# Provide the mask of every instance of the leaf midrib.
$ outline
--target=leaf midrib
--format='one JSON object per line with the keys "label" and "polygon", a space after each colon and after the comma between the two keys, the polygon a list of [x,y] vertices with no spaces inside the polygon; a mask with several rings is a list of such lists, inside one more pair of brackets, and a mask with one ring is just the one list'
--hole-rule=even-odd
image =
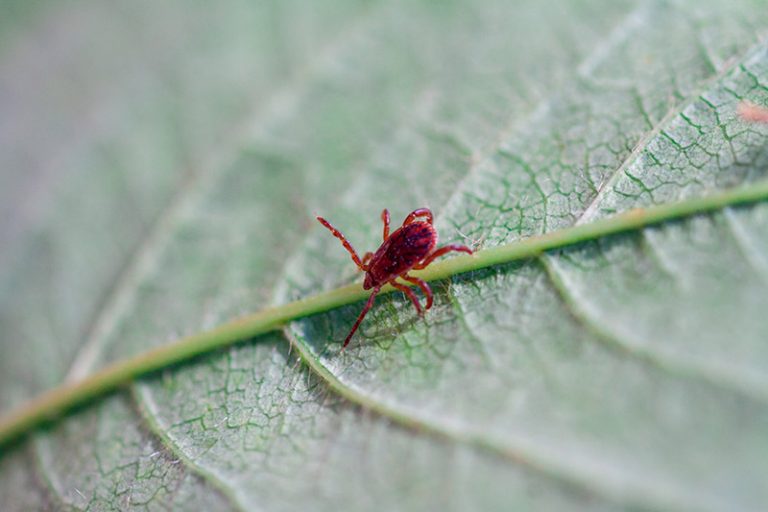
{"label": "leaf midrib", "polygon": [[[555,289],[576,320],[598,335],[597,339],[610,348],[619,350],[646,363],[692,378],[714,383],[762,402],[768,401],[768,391],[759,389],[736,373],[715,370],[665,352],[661,352],[649,345],[640,346],[635,343],[625,341],[622,336],[603,326],[584,309],[578,305],[554,256],[544,253],[538,257],[542,263]],[[574,225],[579,225],[597,217],[597,212],[606,193],[626,174],[626,170],[640,159],[651,141],[663,133],[672,120],[683,115],[684,111],[698,100],[703,101],[715,109],[703,96],[703,93],[741,66],[746,58],[764,45],[764,41],[759,41],[745,49],[739,58],[733,58],[716,73],[702,81],[695,91],[685,100],[678,103],[650,130],[640,139],[633,150],[622,163],[600,187],[597,194],[575,221]],[[711,59],[707,54],[707,61],[715,69]]]}
{"label": "leaf midrib", "polygon": [[[74,406],[102,395],[125,383],[180,362],[254,337],[264,333],[280,329],[290,321],[320,313],[366,298],[369,293],[358,283],[331,290],[280,306],[263,310],[248,316],[235,319],[212,330],[192,335],[116,362],[76,383],[64,384],[38,396],[0,419],[0,447],[44,422],[52,420]],[[768,200],[768,179],[760,182],[714,195],[641,210],[634,210],[596,222],[564,229],[477,252],[472,256],[461,256],[433,264],[425,270],[414,273],[426,281],[444,279],[460,273],[469,272],[511,262],[536,258],[542,253],[606,236],[638,229],[672,220],[719,210],[727,206],[746,205]],[[379,293],[390,293],[396,289],[387,286]]]}
{"label": "leaf midrib", "polygon": [[[525,466],[558,479],[565,480],[591,492],[597,491],[593,481],[569,472],[568,468],[559,466],[554,474],[530,463],[530,454],[512,447],[496,445],[482,433],[475,435],[469,432],[452,431],[425,418],[418,418],[418,413],[405,411],[401,404],[388,405],[352,388],[336,377],[333,373],[301,338],[293,336],[286,327],[284,333],[299,352],[302,358],[314,373],[334,390],[348,400],[375,411],[382,415],[417,431],[425,431],[494,452],[516,462],[526,461]],[[619,349],[646,364],[673,369],[693,378],[705,378],[757,399],[765,400],[766,396],[749,386],[728,376],[710,376],[695,364],[689,366],[683,361],[657,354],[653,349],[640,350],[636,347],[627,345],[623,340],[590,320],[587,314],[580,310],[572,308],[572,301],[553,262],[555,258],[544,250],[534,257],[540,261],[558,293],[568,305],[568,309],[577,321],[598,335],[598,339],[614,349]],[[717,73],[701,81],[695,92],[676,104],[636,143],[635,147],[609,177],[603,181],[593,199],[575,220],[573,226],[584,226],[600,205],[604,196],[644,152],[648,144],[662,133],[667,125],[677,117],[705,91],[740,66],[744,58],[760,47],[762,43],[758,42],[742,52],[740,58],[734,58]],[[670,506],[686,510],[691,504],[684,499],[658,500],[651,498],[651,489],[633,489],[633,504],[665,509]],[[598,494],[611,495],[612,489],[600,487]],[[489,149],[489,155],[500,149],[501,140],[499,144]],[[460,186],[451,199],[459,195]],[[751,186],[757,189],[762,184],[758,183]],[[627,17],[631,21],[634,17],[634,12]],[[451,273],[436,278],[448,278]]]}
{"label": "leaf midrib", "polygon": [[[608,185],[608,182],[612,182],[621,172],[626,166],[628,161],[632,160],[636,156],[634,152],[627,157],[619,168],[613,173],[609,179],[605,181],[603,186],[599,190],[590,206],[590,207],[598,202],[599,198]],[[152,234],[151,236],[143,241],[146,243],[142,243],[139,247],[139,250],[134,254],[137,254],[135,260],[141,260],[141,254],[144,252],[142,248],[148,243],[150,252],[154,244],[148,242],[152,238]],[[654,129],[660,131],[665,121],[669,118],[673,118],[680,112],[675,112],[674,109],[657,125],[658,126]],[[128,287],[127,288],[117,284],[116,289],[116,294],[119,295],[122,293],[126,293],[130,294],[132,288]],[[331,386],[331,383],[328,379],[324,378],[322,374],[317,371],[314,367],[313,369],[318,375],[322,379]],[[391,411],[391,414],[384,414],[385,416],[390,417],[397,420],[397,411]],[[644,143],[652,137],[652,135],[648,135],[642,142],[638,143],[638,148],[643,147]],[[161,235],[162,236],[158,236],[159,240],[165,237],[163,235],[169,230],[161,229],[159,231]],[[351,400],[351,401],[365,405],[367,405],[363,402],[370,400],[360,395],[364,400],[359,401]],[[183,199],[188,192],[184,191],[179,193],[178,197],[179,196],[183,203]],[[93,324],[94,330],[98,320],[102,318],[102,313],[96,316],[97,322],[94,322]],[[173,201],[166,212],[174,210]],[[586,218],[588,209],[585,211],[580,218],[581,219]],[[546,254],[538,256],[541,258],[549,258]],[[404,424],[408,424],[408,418],[403,418]],[[410,426],[417,426],[421,428],[424,425],[417,425],[413,424]],[[715,78],[710,78],[707,82],[717,79]],[[411,421],[416,421],[416,418],[410,418]],[[339,383],[340,387],[344,387],[344,384]],[[168,216],[172,218],[176,215],[175,214],[171,215]],[[335,378],[332,373],[329,372],[330,376]],[[130,276],[132,271],[130,269],[128,272]],[[195,186],[194,186],[189,187],[194,190]],[[161,219],[165,217],[165,215],[161,215]],[[682,105],[683,106],[687,105],[684,102]],[[340,391],[332,386],[338,392]],[[133,268],[132,264],[129,268]],[[162,220],[159,224],[162,225]],[[322,366],[327,370],[327,367]],[[129,279],[127,282],[131,282]],[[105,314],[104,316],[110,316]],[[445,274],[448,275],[453,275],[451,274]],[[755,187],[759,185],[758,183]],[[577,220],[577,224],[579,223]]]}

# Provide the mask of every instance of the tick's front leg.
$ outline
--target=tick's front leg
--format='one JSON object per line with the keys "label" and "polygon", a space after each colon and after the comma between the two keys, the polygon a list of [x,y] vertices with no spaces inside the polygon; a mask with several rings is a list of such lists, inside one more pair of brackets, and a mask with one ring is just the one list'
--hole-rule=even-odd
{"label": "tick's front leg", "polygon": [[417,218],[424,217],[429,224],[433,224],[433,215],[430,209],[426,208],[420,208],[415,210],[408,215],[404,221],[402,225],[404,226],[414,222]]}
{"label": "tick's front leg", "polygon": [[385,208],[381,213],[381,217],[383,224],[383,241],[386,241],[388,239],[390,231],[390,215],[388,209]]}
{"label": "tick's front leg", "polygon": [[341,232],[333,226],[325,219],[322,217],[318,216],[317,219],[323,226],[330,230],[333,235],[340,240],[345,249],[349,252],[355,264],[363,271],[368,271],[367,266],[362,262],[354,249]]}

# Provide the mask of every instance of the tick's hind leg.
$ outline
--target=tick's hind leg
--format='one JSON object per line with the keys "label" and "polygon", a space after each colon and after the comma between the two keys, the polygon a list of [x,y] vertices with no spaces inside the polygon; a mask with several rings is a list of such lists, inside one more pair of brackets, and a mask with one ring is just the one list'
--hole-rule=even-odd
{"label": "tick's hind leg", "polygon": [[369,310],[370,310],[381,287],[376,287],[378,288],[374,288],[367,302],[349,333],[345,339],[342,349],[343,351],[349,343],[352,337],[356,331]]}
{"label": "tick's hind leg", "polygon": [[404,221],[402,225],[404,226],[414,222],[416,218],[425,217],[428,224],[433,224],[433,215],[430,209],[426,208],[420,208],[415,210],[408,215]]}
{"label": "tick's hind leg", "polygon": [[433,301],[433,294],[430,287],[424,280],[405,274],[404,273],[401,277],[405,280],[418,285],[428,300],[424,309],[428,310],[432,307]]}
{"label": "tick's hind leg", "polygon": [[423,311],[417,297],[411,288],[406,285],[398,283],[393,280],[389,282],[392,286],[406,294],[416,309],[419,316],[423,315]]}
{"label": "tick's hind leg", "polygon": [[463,245],[455,244],[450,244],[437,249],[427,256],[424,260],[413,267],[413,268],[418,270],[426,268],[433,260],[449,252],[455,251],[464,252],[471,255],[474,252],[468,247]]}
{"label": "tick's hind leg", "polygon": [[367,266],[361,261],[358,255],[354,249],[341,232],[334,227],[326,220],[318,215],[317,219],[322,225],[332,232],[333,235],[340,240],[345,249],[349,252],[354,262],[363,272],[368,270]]}

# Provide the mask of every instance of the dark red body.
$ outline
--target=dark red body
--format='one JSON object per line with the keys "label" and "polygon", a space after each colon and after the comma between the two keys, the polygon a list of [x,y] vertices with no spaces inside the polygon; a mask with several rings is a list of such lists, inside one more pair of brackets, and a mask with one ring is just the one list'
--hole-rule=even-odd
{"label": "dark red body", "polygon": [[410,213],[399,228],[390,234],[390,214],[385,208],[380,215],[383,223],[382,244],[375,253],[367,252],[362,259],[340,231],[319,215],[316,219],[335,236],[349,253],[358,268],[366,273],[363,289],[373,289],[365,306],[344,341],[343,347],[347,346],[351,338],[374,302],[376,296],[386,283],[404,293],[413,304],[419,315],[424,313],[417,297],[408,285],[398,282],[398,279],[418,286],[426,296],[427,301],[424,309],[429,310],[433,303],[433,293],[425,281],[415,276],[409,275],[409,270],[420,270],[425,268],[435,259],[451,251],[458,251],[472,254],[472,250],[468,247],[456,244],[450,244],[440,248],[435,248],[438,238],[437,233],[433,226],[433,213],[427,208],[419,208]]}
{"label": "dark red body", "polygon": [[438,235],[432,224],[427,222],[414,222],[398,229],[390,234],[389,238],[380,246],[369,262],[363,286],[367,290],[381,285],[397,277],[411,269],[433,251],[437,243]]}

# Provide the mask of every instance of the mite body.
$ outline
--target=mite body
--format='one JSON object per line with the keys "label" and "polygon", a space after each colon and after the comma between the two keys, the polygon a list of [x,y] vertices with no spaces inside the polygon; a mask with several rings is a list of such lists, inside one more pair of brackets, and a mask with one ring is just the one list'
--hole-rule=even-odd
{"label": "mite body", "polygon": [[383,210],[381,217],[383,224],[383,243],[375,253],[368,252],[361,259],[343,234],[322,217],[317,217],[318,221],[333,233],[341,242],[359,268],[366,273],[363,288],[373,290],[366,304],[345,340],[343,347],[347,346],[365,316],[373,304],[376,296],[382,287],[388,283],[407,295],[420,316],[423,312],[417,297],[409,286],[396,281],[400,278],[416,285],[421,289],[427,298],[425,309],[430,309],[433,302],[432,291],[426,282],[407,273],[413,269],[423,269],[435,259],[451,251],[459,251],[472,254],[472,250],[466,246],[454,244],[436,249],[438,236],[433,224],[433,215],[429,209],[421,208],[410,213],[399,228],[390,234],[390,216],[388,210]]}
{"label": "mite body", "polygon": [[392,233],[369,260],[363,287],[367,290],[383,284],[400,276],[410,270],[423,259],[430,254],[436,245],[438,236],[432,224],[428,222],[415,222],[403,226]]}

